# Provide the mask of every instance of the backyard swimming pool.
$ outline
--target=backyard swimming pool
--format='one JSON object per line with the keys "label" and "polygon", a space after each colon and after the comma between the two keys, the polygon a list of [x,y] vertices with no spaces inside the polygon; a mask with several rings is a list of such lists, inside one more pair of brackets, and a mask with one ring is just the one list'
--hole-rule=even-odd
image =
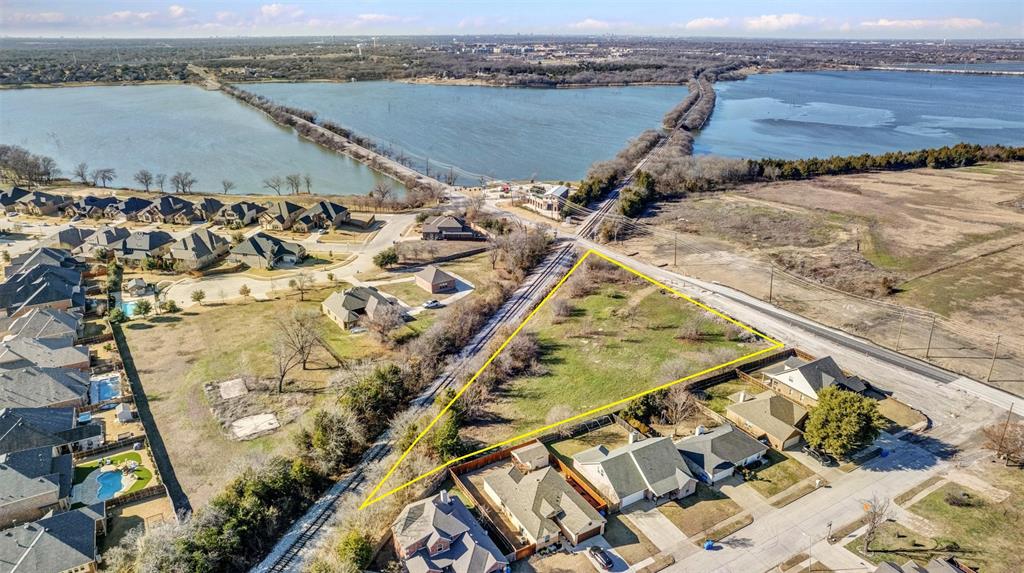
{"label": "backyard swimming pool", "polygon": [[95,404],[121,396],[119,374],[111,374],[96,378],[91,379],[90,392],[90,402]]}
{"label": "backyard swimming pool", "polygon": [[99,486],[96,494],[99,501],[104,501],[112,498],[123,488],[123,476],[121,472],[117,470],[103,472],[98,476],[97,481]]}
{"label": "backyard swimming pool", "polygon": [[130,301],[126,302],[122,302],[120,306],[125,315],[130,318],[134,316],[135,309],[138,301]]}

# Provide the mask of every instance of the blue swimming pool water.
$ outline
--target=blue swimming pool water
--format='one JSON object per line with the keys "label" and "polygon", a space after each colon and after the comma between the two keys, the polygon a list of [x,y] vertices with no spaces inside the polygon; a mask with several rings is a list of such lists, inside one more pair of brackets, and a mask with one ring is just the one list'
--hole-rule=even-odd
{"label": "blue swimming pool water", "polygon": [[103,472],[97,479],[99,486],[97,493],[98,500],[103,501],[110,499],[123,488],[123,477],[120,471],[116,471]]}
{"label": "blue swimming pool water", "polygon": [[121,302],[121,308],[125,315],[129,317],[133,317],[137,305],[137,301],[131,301],[127,302]]}
{"label": "blue swimming pool water", "polygon": [[91,380],[92,387],[90,391],[90,396],[93,404],[116,398],[120,396],[120,382],[118,374],[102,378]]}

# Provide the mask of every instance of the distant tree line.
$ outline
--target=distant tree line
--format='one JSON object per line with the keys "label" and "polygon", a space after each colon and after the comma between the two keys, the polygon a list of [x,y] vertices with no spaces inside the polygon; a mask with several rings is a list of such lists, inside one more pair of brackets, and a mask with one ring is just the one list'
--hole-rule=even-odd
{"label": "distant tree line", "polygon": [[0,144],[0,179],[17,184],[37,184],[48,183],[60,176],[60,171],[51,157],[33,154],[21,146]]}
{"label": "distant tree line", "polygon": [[619,181],[628,175],[636,164],[641,159],[663,139],[664,135],[656,130],[647,130],[632,140],[613,159],[596,163],[591,166],[584,180],[577,189],[570,194],[569,201],[579,205],[586,205],[601,198],[614,188]]}

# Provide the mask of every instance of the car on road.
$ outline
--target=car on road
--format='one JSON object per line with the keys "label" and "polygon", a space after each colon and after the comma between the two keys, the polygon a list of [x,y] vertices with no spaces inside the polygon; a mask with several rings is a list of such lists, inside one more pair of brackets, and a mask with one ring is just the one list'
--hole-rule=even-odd
{"label": "car on road", "polygon": [[805,445],[802,449],[803,452],[811,457],[824,466],[833,466],[837,464],[834,458],[828,454],[815,449],[809,446]]}
{"label": "car on road", "polygon": [[438,309],[445,306],[438,301],[433,299],[426,301],[422,306],[427,309]]}
{"label": "car on road", "polygon": [[613,563],[612,559],[604,549],[598,546],[590,546],[587,551],[593,559],[605,570],[611,570]]}

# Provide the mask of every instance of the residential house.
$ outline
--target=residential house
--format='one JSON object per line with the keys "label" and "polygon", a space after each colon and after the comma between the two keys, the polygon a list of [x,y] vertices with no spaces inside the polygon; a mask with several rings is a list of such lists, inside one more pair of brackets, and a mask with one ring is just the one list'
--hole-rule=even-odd
{"label": "residential house", "polygon": [[351,218],[347,208],[334,202],[322,200],[307,209],[296,218],[292,226],[292,231],[300,233],[308,233],[318,229],[334,229],[345,223],[349,222]]}
{"label": "residential house", "polygon": [[741,391],[733,396],[734,403],[726,407],[726,417],[737,426],[758,439],[765,438],[774,449],[781,450],[798,445],[802,435],[800,428],[809,413],[805,408],[769,390],[753,396]]}
{"label": "residential house", "polygon": [[526,472],[548,467],[550,463],[550,455],[546,447],[538,441],[535,441],[530,444],[511,450],[511,457],[514,463],[521,471]]}
{"label": "residential house", "polygon": [[0,408],[60,408],[85,406],[88,402],[90,380],[81,370],[57,368],[43,368],[32,365],[14,369],[0,369]]}
{"label": "residential house", "polygon": [[207,229],[202,228],[177,241],[171,247],[169,256],[174,262],[175,268],[183,268],[187,270],[195,270],[204,268],[216,262],[228,253],[230,246],[229,241],[213,233]]}
{"label": "residential house", "polygon": [[423,240],[483,240],[484,236],[466,223],[464,219],[458,217],[447,215],[443,215],[429,219],[423,223],[421,230],[421,235]]}
{"label": "residential house", "polygon": [[147,259],[157,260],[164,257],[170,251],[171,245],[176,241],[169,233],[162,231],[136,231],[111,247],[114,258],[119,262],[127,266],[139,266]]}
{"label": "residential house", "polygon": [[78,313],[49,308],[35,308],[22,315],[9,324],[6,329],[8,333],[3,339],[18,337],[41,339],[53,339],[61,341],[67,344],[72,344],[82,336],[83,330],[82,315]]}
{"label": "residential house", "polygon": [[69,499],[74,472],[71,453],[54,454],[54,447],[41,446],[0,455],[0,524],[9,525],[38,519],[51,510],[65,510],[70,506]]}
{"label": "residential house", "polygon": [[224,203],[213,197],[204,197],[193,204],[193,212],[192,219],[210,222],[214,221],[224,207]]}
{"label": "residential house", "polygon": [[509,564],[501,552],[459,498],[450,496],[444,489],[440,494],[410,504],[405,507],[391,526],[396,554],[404,563],[408,573],[495,573],[504,569]]}
{"label": "residential house", "polygon": [[0,369],[12,369],[35,365],[40,367],[63,368],[71,368],[83,371],[88,371],[90,367],[90,357],[88,347],[84,346],[76,346],[61,340],[45,339],[40,340],[26,337],[16,337],[0,341]]}
{"label": "residential house", "polygon": [[125,282],[122,287],[122,290],[129,293],[132,297],[139,297],[145,295],[149,288],[149,287],[145,280],[140,277],[135,277]]}
{"label": "residential house", "polygon": [[153,201],[136,197],[129,197],[105,208],[104,217],[112,219],[123,217],[128,220],[137,220],[140,213],[153,205]]}
{"label": "residential house", "polygon": [[665,437],[637,440],[637,433],[632,433],[629,444],[610,450],[603,444],[573,455],[573,467],[601,492],[612,508],[623,509],[644,499],[659,503],[672,499],[677,499],[693,494],[697,483],[679,452],[669,438]]}
{"label": "residential house", "polygon": [[594,536],[603,534],[606,521],[590,504],[551,467],[544,468],[526,473],[515,467],[499,470],[484,477],[484,493],[503,514],[507,517],[527,543],[535,545],[538,550],[563,540],[573,545]]}
{"label": "residential house", "polygon": [[262,233],[256,233],[230,249],[229,261],[245,264],[251,268],[272,269],[282,263],[294,264],[306,257],[306,251],[302,245],[290,242]]}
{"label": "residential house", "polygon": [[451,275],[434,265],[429,265],[415,274],[414,279],[417,286],[430,293],[440,293],[449,292],[455,290],[456,284],[456,279]]}
{"label": "residential house", "polygon": [[372,320],[381,309],[388,307],[400,308],[396,302],[382,294],[374,287],[359,286],[333,293],[322,303],[322,312],[340,327],[346,330],[356,325],[362,316],[367,316]]}
{"label": "residential house", "polygon": [[5,276],[10,277],[20,272],[29,270],[34,267],[42,265],[70,269],[84,269],[84,264],[72,255],[69,250],[50,247],[40,247],[12,258],[10,262],[4,269]]}
{"label": "residential house", "polygon": [[104,438],[103,425],[92,423],[79,424],[75,408],[0,408],[0,456],[40,447],[53,448],[54,456],[62,454],[93,449],[103,444]]}
{"label": "residential house", "polygon": [[62,209],[71,202],[70,197],[37,191],[33,191],[19,199],[14,206],[15,212],[36,216],[55,216],[60,214]]}
{"label": "residential house", "polygon": [[86,302],[82,282],[82,273],[79,269],[65,268],[42,263],[20,271],[10,276],[0,286],[0,314],[9,317],[18,317],[36,308],[50,308],[80,312],[84,310]]}
{"label": "residential house", "polygon": [[195,218],[194,204],[175,195],[162,195],[157,199],[136,214],[136,219],[142,222],[151,223],[167,223],[190,224]]}
{"label": "residential house", "polygon": [[557,219],[561,219],[561,211],[570,194],[570,188],[564,185],[558,185],[545,188],[541,187],[537,188],[537,192],[533,190],[525,195],[525,200],[523,204],[532,210],[540,213],[546,216]]}
{"label": "residential house", "polygon": [[224,206],[218,213],[214,220],[216,223],[233,228],[248,226],[257,220],[260,214],[266,211],[266,207],[251,202],[244,201]]}
{"label": "residential house", "polygon": [[696,477],[707,483],[714,483],[732,476],[736,468],[752,464],[760,460],[769,448],[728,423],[709,430],[698,426],[695,435],[684,438],[675,442],[687,465]]}
{"label": "residential house", "polygon": [[73,201],[67,204],[63,209],[64,216],[71,218],[78,217],[92,219],[97,219],[106,216],[106,209],[119,203],[119,198],[111,196],[103,197],[86,196]]}
{"label": "residential house", "polygon": [[874,571],[874,573],[978,573],[975,570],[965,565],[953,556],[932,558],[925,566],[918,565],[914,560],[908,560],[902,567],[893,562],[887,561],[883,561]]}
{"label": "residential house", "polygon": [[87,240],[91,236],[96,232],[92,229],[70,226],[59,231],[54,235],[50,237],[42,243],[45,246],[73,251],[83,245]]}
{"label": "residential house", "polygon": [[812,406],[817,403],[819,392],[825,388],[834,387],[855,392],[864,392],[867,387],[864,381],[855,376],[847,376],[830,356],[809,360],[793,356],[781,363],[770,366],[761,371],[763,383],[780,394],[794,401]]}
{"label": "residential house", "polygon": [[15,207],[22,198],[30,194],[29,191],[15,186],[9,190],[0,191],[0,205],[4,212],[10,213],[15,211]]}
{"label": "residential house", "polygon": [[306,209],[300,205],[286,201],[275,201],[267,204],[265,211],[259,215],[259,222],[264,229],[283,231],[291,228],[296,219],[298,219]]}
{"label": "residential house", "polygon": [[92,505],[50,515],[31,523],[0,532],[0,573],[44,572],[75,573],[95,573],[98,569],[97,535],[106,535],[106,507],[104,501]]}
{"label": "residential house", "polygon": [[84,240],[86,241],[74,251],[88,257],[94,257],[101,252],[108,255],[112,250],[114,246],[130,236],[131,232],[127,228],[106,226],[98,229]]}

